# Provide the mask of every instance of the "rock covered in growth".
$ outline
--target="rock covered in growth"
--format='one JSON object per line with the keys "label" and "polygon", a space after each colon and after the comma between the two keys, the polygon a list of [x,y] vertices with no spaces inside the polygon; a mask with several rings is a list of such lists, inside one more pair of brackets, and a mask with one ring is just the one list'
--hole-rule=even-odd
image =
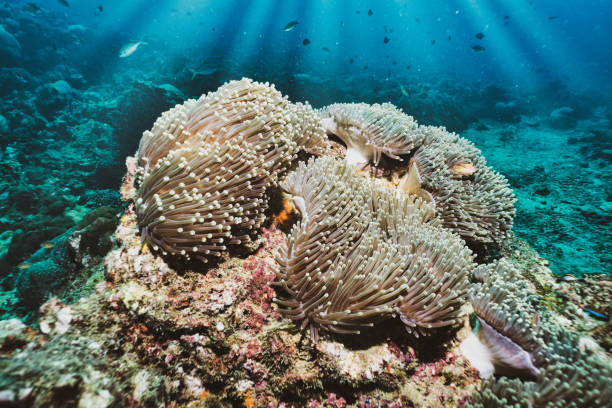
{"label": "rock covered in growth", "polygon": [[300,322],[302,329],[309,328],[312,338],[316,340],[319,329],[339,333],[359,333],[361,328],[373,326],[377,322],[399,315],[410,331],[456,324],[467,288],[466,276],[473,267],[471,253],[458,237],[441,228],[431,206],[415,196],[400,194],[395,190],[385,189],[363,177],[355,176],[352,167],[344,162],[329,158],[320,158],[299,166],[281,185],[290,195],[302,218],[293,228],[278,258],[280,285],[289,296],[277,302],[285,307],[280,313]]}
{"label": "rock covered in growth", "polygon": [[155,123],[152,130],[144,132],[136,157],[142,173],[136,199],[136,208],[143,237],[156,249],[172,254],[180,254],[188,258],[193,256],[204,261],[211,256],[218,256],[230,246],[249,242],[262,223],[267,205],[267,188],[277,182],[279,175],[285,171],[300,149],[316,149],[324,137],[317,116],[308,104],[292,104],[272,86],[243,79],[225,84],[216,91],[203,96],[197,100],[189,100],[164,113]]}
{"label": "rock covered in growth", "polygon": [[439,127],[417,125],[415,120],[390,104],[375,105],[359,104],[333,104],[321,110],[322,122],[327,133],[337,134],[347,146],[347,160],[352,163],[365,163],[372,161],[377,166],[382,153],[394,159],[401,159],[400,155],[411,155],[412,165],[400,184],[401,189],[429,199],[435,204],[436,214],[440,216],[444,226],[459,234],[470,243],[487,244],[503,240],[512,227],[515,198],[505,178],[487,166],[479,150],[466,140]]}

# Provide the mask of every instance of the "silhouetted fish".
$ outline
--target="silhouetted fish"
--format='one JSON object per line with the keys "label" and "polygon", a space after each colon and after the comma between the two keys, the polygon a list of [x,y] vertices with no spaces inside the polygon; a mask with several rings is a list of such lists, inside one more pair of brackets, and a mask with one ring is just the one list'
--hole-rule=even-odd
{"label": "silhouetted fish", "polygon": [[351,64],[355,61],[354,60],[353,58],[350,58],[349,61]]}
{"label": "silhouetted fish", "polygon": [[484,34],[479,32],[479,33],[476,34],[475,37],[481,40],[482,39],[485,37]]}
{"label": "silhouetted fish", "polygon": [[60,4],[65,7],[70,7],[69,2],[68,4],[67,0],[58,0],[59,4]]}
{"label": "silhouetted fish", "polygon": [[330,49],[327,47],[322,47],[322,50],[326,52],[330,52]]}
{"label": "silhouetted fish", "polygon": [[100,12],[104,11],[103,10],[103,5],[101,4],[99,4],[98,7],[97,7]]}
{"label": "silhouetted fish", "polygon": [[288,22],[284,28],[284,31],[290,31],[294,29],[298,23],[298,21],[296,20]]}
{"label": "silhouetted fish", "polygon": [[37,4],[33,3],[30,2],[23,6],[22,11],[33,15],[37,14],[41,9]]}
{"label": "silhouetted fish", "polygon": [[387,44],[389,42],[389,38],[385,36],[383,42],[384,40],[384,44]]}
{"label": "silhouetted fish", "polygon": [[548,17],[549,20],[553,20],[558,18],[558,16],[554,15]]}
{"label": "silhouetted fish", "polygon": [[305,38],[302,43],[303,43],[304,46],[306,46],[310,44],[310,40],[306,38]]}
{"label": "silhouetted fish", "polygon": [[436,42],[435,38],[434,40],[431,40],[431,45],[434,45]]}
{"label": "silhouetted fish", "polygon": [[192,69],[190,68],[189,70],[192,74],[191,80],[195,79],[198,76],[206,76],[211,75],[217,72],[217,69],[214,67],[207,67],[198,70]]}
{"label": "silhouetted fish", "polygon": [[368,12],[368,16],[372,16],[373,14],[373,13],[372,9],[369,9]]}
{"label": "silhouetted fish", "polygon": [[485,50],[485,48],[479,45],[475,45],[471,47],[475,52],[481,52]]}

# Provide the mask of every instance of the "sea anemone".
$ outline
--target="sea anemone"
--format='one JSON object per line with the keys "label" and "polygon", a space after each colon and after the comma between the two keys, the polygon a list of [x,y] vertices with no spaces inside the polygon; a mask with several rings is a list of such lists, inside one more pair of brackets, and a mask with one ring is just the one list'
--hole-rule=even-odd
{"label": "sea anemone", "polygon": [[479,150],[467,140],[438,128],[430,127],[429,133],[437,133],[436,140],[420,147],[414,152],[413,160],[417,171],[422,182],[420,188],[430,193],[436,205],[437,213],[443,221],[444,226],[459,234],[470,243],[488,244],[502,241],[511,229],[515,212],[514,205],[516,199],[505,178],[487,166]]}
{"label": "sea anemone", "polygon": [[488,167],[479,150],[468,141],[439,127],[419,125],[414,119],[388,103],[370,105],[364,103],[352,104],[332,104],[320,110],[322,124],[327,133],[337,135],[347,146],[346,160],[353,164],[364,164],[371,161],[378,166],[382,153],[393,159],[402,159],[401,155],[409,155],[411,160],[409,170],[399,183],[402,190],[432,201],[445,227],[462,236],[470,244],[488,244],[502,241],[511,229],[515,211],[514,206],[515,198],[505,178]]}
{"label": "sea anemone", "polygon": [[371,105],[364,103],[342,103],[327,106],[320,110],[322,124],[326,132],[337,136],[347,145],[347,160],[353,164],[364,164],[372,161],[377,166],[382,154],[395,159],[400,159],[400,155],[408,154],[415,148],[423,144],[426,135],[421,132],[417,122],[390,103],[376,104]]}
{"label": "sea anemone", "polygon": [[326,157],[300,164],[296,170],[289,174],[281,186],[294,200],[302,218],[293,228],[279,254],[278,284],[288,297],[275,300],[283,307],[279,311],[286,316],[301,322],[301,329],[309,328],[312,339],[317,340],[319,329],[337,333],[359,333],[361,329],[394,316],[399,316],[409,330],[419,334],[423,329],[451,325],[457,322],[467,289],[467,275],[473,267],[471,253],[458,237],[441,228],[430,204],[415,196],[399,194],[397,190],[385,189],[365,177],[356,175],[353,168],[345,162]]}
{"label": "sea anemone", "polygon": [[136,209],[143,239],[155,249],[172,254],[180,254],[188,258],[192,256],[204,261],[212,256],[217,257],[230,246],[248,243],[258,231],[264,219],[268,188],[277,183],[279,175],[284,173],[300,149],[316,149],[321,145],[324,135],[315,112],[306,104],[292,104],[271,85],[244,79],[225,84],[216,91],[202,96],[197,100],[189,100],[164,113],[155,123],[152,130],[144,132],[137,154],[141,175],[136,196]]}
{"label": "sea anemone", "polygon": [[[477,267],[473,272],[473,279],[479,282],[470,289],[470,298],[480,324],[486,324],[487,328],[480,327],[462,343],[461,348],[469,361],[478,365],[485,358],[489,358],[494,366],[496,375],[506,375],[499,378],[491,376],[484,382],[481,389],[472,399],[470,406],[490,408],[512,406],[539,407],[602,407],[612,399],[612,366],[609,361],[601,358],[595,353],[581,351],[577,334],[564,328],[539,304],[539,298],[522,277],[518,269],[504,258],[493,263]],[[477,337],[486,346],[475,353],[467,348],[475,345],[472,340]]]}
{"label": "sea anemone", "polygon": [[518,407],[551,408],[555,407],[572,408],[594,408],[609,407],[612,400],[612,365],[593,355],[576,360],[570,363],[558,363],[543,370],[539,378],[534,382],[504,377],[497,379],[492,377],[482,383],[481,390],[473,395],[471,401],[467,406],[474,408],[504,408],[510,406]]}
{"label": "sea anemone", "polygon": [[480,372],[481,376],[486,378],[494,373],[533,378],[537,378],[541,372],[535,365],[534,353],[542,345],[537,336],[539,328],[539,316],[528,302],[530,293],[527,287],[516,283],[512,278],[517,277],[519,273],[510,263],[503,259],[494,263],[477,267],[473,275],[482,282],[473,285],[469,290],[470,300],[476,314],[476,326],[474,332],[461,345],[462,352]]}

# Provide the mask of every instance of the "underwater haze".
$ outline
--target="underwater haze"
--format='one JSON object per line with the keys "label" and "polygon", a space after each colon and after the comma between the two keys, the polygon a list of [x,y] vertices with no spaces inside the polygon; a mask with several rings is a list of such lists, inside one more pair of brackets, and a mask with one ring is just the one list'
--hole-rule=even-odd
{"label": "underwater haze", "polygon": [[[292,101],[309,101],[316,109],[335,102],[393,103],[422,124],[442,126],[472,141],[482,152],[489,165],[506,177],[518,198],[513,231],[547,259],[555,275],[609,273],[612,250],[611,218],[612,98],[612,47],[611,2],[570,0],[334,1],[211,0],[207,1],[77,1],[73,0],[17,1],[0,2],[0,184],[0,280],[3,292],[2,313],[27,315],[51,295],[63,294],[68,301],[78,298],[103,278],[101,260],[112,245],[117,216],[127,205],[118,196],[127,156],[135,154],[141,136],[162,112],[186,100],[214,90],[227,81],[247,77],[272,84]],[[85,260],[80,252],[59,250],[75,231],[84,231],[78,247],[88,248]]]}

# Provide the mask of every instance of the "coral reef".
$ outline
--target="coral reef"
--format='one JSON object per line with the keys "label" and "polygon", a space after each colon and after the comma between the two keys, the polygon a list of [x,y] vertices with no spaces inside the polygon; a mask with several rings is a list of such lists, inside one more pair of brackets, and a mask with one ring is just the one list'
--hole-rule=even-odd
{"label": "coral reef", "polygon": [[[75,302],[69,305],[54,297],[42,305],[37,327],[31,328],[10,320],[0,323],[0,339],[1,398],[8,404],[56,406],[148,406],[162,403],[180,406],[312,407],[441,406],[502,406],[509,402],[538,407],[574,400],[585,405],[604,404],[608,397],[609,363],[595,342],[586,336],[596,323],[585,324],[581,306],[555,301],[554,294],[561,289],[572,300],[580,291],[557,284],[544,260],[511,235],[498,249],[506,259],[474,268],[471,252],[458,236],[444,228],[444,218],[425,197],[412,194],[414,186],[424,189],[429,169],[415,147],[405,182],[399,183],[409,194],[404,194],[378,172],[357,172],[346,162],[326,156],[289,168],[298,149],[326,148],[324,155],[339,155],[333,142],[320,143],[315,119],[309,107],[293,105],[283,99],[280,105],[302,112],[290,129],[315,128],[287,145],[268,145],[268,158],[276,158],[274,149],[290,149],[278,164],[270,160],[263,175],[284,189],[285,210],[274,218],[278,202],[269,209],[270,227],[258,227],[249,253],[227,253],[203,271],[200,264],[175,261],[145,243],[137,201],[147,180],[165,195],[163,171],[155,182],[156,161],[147,165],[143,157],[179,152],[188,160],[187,144],[151,143],[139,159],[129,157],[121,193],[130,202],[113,234],[109,233],[116,223],[115,206],[81,214],[84,205],[113,204],[117,195],[84,193],[77,206],[68,210],[64,201],[49,204],[49,214],[70,216],[76,226],[32,254],[19,286],[37,291],[36,283],[69,272],[73,278],[55,281],[53,293]],[[493,377],[482,382],[460,347],[460,341],[470,336],[466,278],[470,271],[474,282],[469,293],[478,321],[522,349],[535,369],[528,378]],[[440,163],[430,158],[432,172],[442,165],[453,180],[474,180],[484,163],[473,146],[453,138]],[[213,142],[200,149],[222,148],[218,140],[229,131],[214,126],[221,118],[212,112],[210,133],[195,138]],[[217,208],[203,209],[198,217],[225,216]],[[309,327],[320,338],[311,343],[299,329]],[[605,301],[586,293],[590,305],[598,310]],[[6,169],[19,175],[21,163],[13,160]],[[562,385],[565,381],[587,386],[575,391]],[[249,143],[242,157],[252,157],[256,147]],[[40,289],[32,299],[44,300],[50,294]],[[406,330],[432,335],[424,338],[406,335]],[[218,174],[224,171],[217,163],[205,163]],[[85,289],[68,287],[75,277]],[[435,135],[439,128],[419,127]],[[12,242],[12,229],[1,238]],[[158,122],[160,132],[170,112]],[[360,336],[337,336],[333,333],[356,333]],[[276,92],[258,83],[262,92]],[[228,149],[240,135],[228,139]],[[31,203],[31,193],[19,202]],[[180,176],[171,183],[186,183]]]}
{"label": "coral reef", "polygon": [[207,261],[209,257],[218,257],[230,246],[250,243],[264,220],[264,212],[267,207],[267,190],[287,168],[300,149],[313,149],[322,143],[322,133],[315,114],[308,105],[292,104],[271,86],[244,79],[231,82],[195,101],[189,100],[165,113],[156,122],[152,130],[144,133],[138,151],[137,159],[142,172],[136,198],[136,207],[144,240],[164,253],[177,254]]}
{"label": "coral reef", "polygon": [[363,104],[334,104],[321,109],[322,121],[327,133],[340,137],[347,146],[346,159],[352,163],[366,163],[371,161],[378,166],[382,153],[396,160],[409,155],[412,164],[400,184],[403,190],[429,199],[435,204],[436,214],[440,216],[445,226],[460,235],[473,247],[477,248],[485,244],[500,243],[511,229],[514,215],[514,196],[505,178],[487,166],[479,150],[465,139],[438,127],[418,125],[415,120],[390,104],[371,105]]}
{"label": "coral reef", "polygon": [[351,166],[332,158],[321,158],[299,166],[281,185],[289,193],[302,218],[293,228],[279,257],[279,272],[280,284],[290,297],[277,301],[286,307],[279,312],[301,322],[301,327],[310,329],[311,337],[316,340],[319,328],[337,333],[358,333],[364,328],[397,314],[408,328],[430,328],[456,324],[467,286],[466,277],[473,265],[471,253],[456,236],[444,231],[434,217],[432,207],[421,199],[377,186],[371,180],[355,175]]}

